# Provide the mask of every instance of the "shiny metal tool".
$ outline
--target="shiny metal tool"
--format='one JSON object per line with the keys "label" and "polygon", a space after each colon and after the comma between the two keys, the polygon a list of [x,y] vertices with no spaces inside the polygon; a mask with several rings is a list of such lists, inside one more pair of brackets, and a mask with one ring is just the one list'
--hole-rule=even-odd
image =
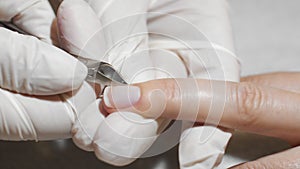
{"label": "shiny metal tool", "polygon": [[113,67],[113,66],[108,63],[104,62],[98,62],[85,59],[83,59],[79,57],[78,59],[84,63],[88,68],[88,74],[86,79],[88,82],[100,84],[101,87],[100,98],[103,96],[103,93],[105,89],[107,86],[120,85],[124,85],[128,84],[122,77]]}

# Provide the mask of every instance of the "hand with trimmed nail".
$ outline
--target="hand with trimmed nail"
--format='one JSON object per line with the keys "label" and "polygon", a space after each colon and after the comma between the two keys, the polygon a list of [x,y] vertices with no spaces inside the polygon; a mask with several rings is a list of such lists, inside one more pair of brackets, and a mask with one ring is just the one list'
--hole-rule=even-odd
{"label": "hand with trimmed nail", "polygon": [[[295,146],[300,145],[300,118],[299,114],[300,110],[300,73],[272,73],[242,78],[241,83],[215,81],[196,79],[171,79],[157,80],[136,84],[132,86],[113,87],[105,92],[103,107],[108,113],[115,112],[115,109],[130,111],[135,112],[149,118],[160,117],[181,120],[187,120],[205,123],[215,123],[215,121],[207,121],[207,117],[215,112],[210,111],[211,107],[223,105],[224,107],[222,116],[216,125],[228,128],[242,130],[248,132],[280,138]],[[300,164],[300,147],[295,148],[234,167],[233,168],[272,168],[296,169]],[[211,86],[217,86],[220,88],[225,88],[225,95],[213,91]],[[213,97],[225,96],[225,99],[219,99],[220,102],[216,102],[212,105]],[[196,111],[192,111],[196,105],[200,108]],[[161,114],[157,114],[157,109],[161,110]],[[188,103],[191,106],[184,106]],[[189,88],[194,85],[193,89]]]}

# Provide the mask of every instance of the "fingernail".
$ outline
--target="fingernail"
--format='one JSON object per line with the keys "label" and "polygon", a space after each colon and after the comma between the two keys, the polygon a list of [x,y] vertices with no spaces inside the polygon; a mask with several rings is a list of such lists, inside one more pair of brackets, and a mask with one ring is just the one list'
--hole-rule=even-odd
{"label": "fingernail", "polygon": [[125,108],[130,107],[137,103],[139,100],[141,96],[140,88],[136,86],[115,86],[111,87],[107,87],[105,90],[103,95],[104,103],[107,107],[112,108]]}

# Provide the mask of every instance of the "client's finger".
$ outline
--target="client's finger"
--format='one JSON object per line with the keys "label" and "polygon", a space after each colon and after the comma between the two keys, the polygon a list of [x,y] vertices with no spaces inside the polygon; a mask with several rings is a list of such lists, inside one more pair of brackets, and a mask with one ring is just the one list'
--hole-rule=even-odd
{"label": "client's finger", "polygon": [[117,86],[106,89],[104,95],[105,109],[110,113],[116,111],[116,109],[129,110],[143,115],[144,116],[153,118],[161,116],[167,118],[205,122],[230,128],[238,129],[265,135],[277,137],[287,140],[294,144],[300,143],[300,118],[299,114],[300,110],[300,95],[292,92],[269,87],[256,86],[250,83],[238,83],[217,81],[186,79],[167,79],[163,80],[157,80],[139,84],[132,86]]}
{"label": "client's finger", "polygon": [[300,164],[300,160],[299,162],[300,156],[300,147],[297,147],[292,149],[279,153],[265,157],[259,159],[254,161],[241,164],[237,166],[231,167],[230,169],[276,169],[294,169],[299,168]]}
{"label": "client's finger", "polygon": [[243,82],[250,82],[259,85],[268,86],[282,89],[294,92],[300,93],[300,73],[298,72],[278,72],[276,73],[270,73],[266,74],[256,75],[245,77],[240,80]]}

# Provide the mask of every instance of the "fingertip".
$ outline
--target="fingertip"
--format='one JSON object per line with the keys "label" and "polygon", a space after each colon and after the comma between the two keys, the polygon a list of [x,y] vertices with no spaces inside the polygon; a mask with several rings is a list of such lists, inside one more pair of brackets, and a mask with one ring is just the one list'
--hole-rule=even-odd
{"label": "fingertip", "polygon": [[77,43],[81,41],[76,41],[72,38],[77,37],[75,35],[77,31],[78,23],[75,16],[76,12],[76,7],[79,1],[75,0],[74,1],[68,0],[64,0],[60,5],[57,11],[57,20],[58,34],[61,47],[68,51],[69,52],[74,54],[78,54],[80,49],[81,48],[76,46],[83,46],[83,44],[79,44]]}
{"label": "fingertip", "polygon": [[[82,63],[72,56],[62,51],[58,50],[55,56],[48,56],[39,67],[41,68],[35,71],[33,81],[34,79],[34,84],[37,84],[37,87],[40,86],[41,92],[40,94],[58,94],[76,90],[80,88],[85,80],[88,73],[87,67]],[[41,70],[43,68],[46,70]]]}
{"label": "fingertip", "polygon": [[106,117],[110,114],[114,112],[113,109],[107,108],[103,102],[104,101],[100,102],[99,107],[100,112]]}
{"label": "fingertip", "polygon": [[72,76],[73,80],[72,88],[76,89],[80,87],[86,78],[87,74],[88,74],[88,70],[86,66],[82,63],[79,61],[78,60],[75,67],[74,75],[73,78]]}
{"label": "fingertip", "polygon": [[99,29],[101,29],[101,24],[96,15],[92,9],[85,1],[79,0],[67,0],[63,1],[58,10],[57,15],[59,34],[60,42],[63,48],[70,53],[86,58],[94,60],[99,60],[99,55],[105,54],[105,46],[102,41],[104,40],[100,36]]}
{"label": "fingertip", "polygon": [[114,107],[114,105],[112,101],[111,100],[111,89],[110,87],[106,87],[104,90],[103,95],[103,106],[104,104],[106,108],[109,109]]}
{"label": "fingertip", "polygon": [[[47,52],[47,57],[43,58],[43,62],[40,62],[39,69],[35,70],[35,78],[33,78],[35,84],[40,85],[40,89],[44,89],[44,93],[38,93],[41,94],[58,94],[76,90],[81,87],[88,73],[87,67],[82,63],[72,56],[65,52],[55,48],[52,48],[52,55],[49,55],[50,51]],[[56,53],[53,52],[56,51]]]}
{"label": "fingertip", "polygon": [[157,125],[156,121],[143,118],[143,117],[134,113],[128,112],[121,112],[117,113],[114,113],[108,116],[99,126],[94,139],[93,145],[97,158],[103,161],[116,166],[123,166],[127,165],[131,163],[137,158],[141,156],[151,145],[156,137]]}
{"label": "fingertip", "polygon": [[102,112],[98,110],[98,106],[100,102],[100,100],[96,100],[89,105],[78,115],[74,124],[71,131],[72,133],[72,138],[74,143],[80,148],[86,151],[94,151],[93,146],[93,138],[96,133],[97,130],[99,125],[101,124],[105,117],[103,116]]}

